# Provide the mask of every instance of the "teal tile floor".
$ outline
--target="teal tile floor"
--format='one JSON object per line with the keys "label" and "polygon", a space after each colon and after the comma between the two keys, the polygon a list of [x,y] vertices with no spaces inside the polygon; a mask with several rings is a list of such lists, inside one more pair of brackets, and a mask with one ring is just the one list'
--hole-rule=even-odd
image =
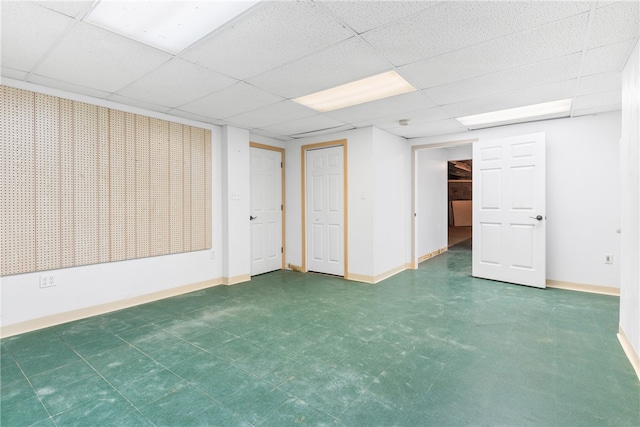
{"label": "teal tile floor", "polygon": [[276,426],[299,425],[353,426],[535,425],[554,426],[640,426],[640,383],[617,341],[618,298],[553,289],[541,290],[470,278],[471,253],[466,242],[420,265],[420,270],[404,272],[373,286],[327,276],[281,271],[256,277],[250,282],[229,287],[221,286],[1,340],[1,426]]}

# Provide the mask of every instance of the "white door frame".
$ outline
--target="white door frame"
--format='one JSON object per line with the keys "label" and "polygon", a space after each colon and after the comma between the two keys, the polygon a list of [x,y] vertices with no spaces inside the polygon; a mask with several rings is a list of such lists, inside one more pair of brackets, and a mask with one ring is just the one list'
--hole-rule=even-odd
{"label": "white door frame", "polygon": [[285,269],[286,263],[286,250],[285,229],[286,231],[285,222],[285,152],[284,148],[277,147],[253,142],[250,142],[250,148],[255,148],[268,150],[273,151],[280,152],[281,164],[282,164],[281,171],[281,197],[282,207],[281,212],[282,238],[282,256],[281,269]]}
{"label": "white door frame", "polygon": [[448,148],[452,147],[472,144],[478,140],[476,137],[475,139],[461,140],[438,143],[417,145],[411,147],[411,213],[411,256],[410,269],[417,269],[419,264],[418,260],[417,241],[416,235],[417,231],[416,221],[417,211],[417,187],[416,183],[417,177],[417,168],[416,164],[417,160],[417,155],[416,151],[425,149]]}
{"label": "white door frame", "polygon": [[307,245],[306,230],[307,226],[306,211],[306,152],[313,149],[343,146],[343,204],[344,208],[343,229],[344,236],[343,241],[344,275],[345,280],[349,278],[348,265],[348,173],[347,150],[347,139],[310,144],[301,146],[301,183],[302,195],[301,199],[302,205],[302,209],[301,213],[302,217],[302,271],[307,273]]}

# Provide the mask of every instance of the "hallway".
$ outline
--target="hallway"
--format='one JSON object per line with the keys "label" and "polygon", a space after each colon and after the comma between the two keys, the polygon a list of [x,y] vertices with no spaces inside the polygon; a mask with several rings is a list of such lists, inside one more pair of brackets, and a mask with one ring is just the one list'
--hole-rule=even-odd
{"label": "hallway", "polygon": [[48,425],[175,426],[252,425],[259,426],[312,425],[354,426],[481,425],[638,425],[640,421],[640,384],[616,338],[619,298],[553,289],[542,290],[471,278],[471,254],[468,240],[421,264],[419,270],[405,271],[374,286],[326,276],[283,271],[266,274],[238,286],[220,286],[2,340],[2,426]]}

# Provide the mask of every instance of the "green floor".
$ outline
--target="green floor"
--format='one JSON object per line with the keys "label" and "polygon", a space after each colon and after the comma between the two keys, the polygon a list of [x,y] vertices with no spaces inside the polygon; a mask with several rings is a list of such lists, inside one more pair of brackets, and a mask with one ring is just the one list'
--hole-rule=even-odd
{"label": "green floor", "polygon": [[640,383],[617,341],[618,298],[553,289],[541,290],[470,278],[470,251],[461,244],[442,255],[421,264],[419,270],[404,272],[374,286],[324,276],[283,271],[255,277],[251,282],[230,287],[222,286],[6,339],[1,341],[1,426],[151,426],[320,425],[343,426],[543,425],[547,426],[640,425]]}

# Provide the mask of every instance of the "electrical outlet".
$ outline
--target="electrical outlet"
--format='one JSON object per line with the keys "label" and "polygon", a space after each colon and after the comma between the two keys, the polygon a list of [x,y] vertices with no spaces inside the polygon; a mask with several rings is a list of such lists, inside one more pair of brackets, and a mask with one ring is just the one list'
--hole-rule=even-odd
{"label": "electrical outlet", "polygon": [[210,259],[212,259],[212,260],[216,258],[216,255],[215,250],[210,250]]}
{"label": "electrical outlet", "polygon": [[56,276],[52,274],[48,274],[50,275],[41,275],[40,278],[40,288],[54,287],[57,283],[56,282]]}
{"label": "electrical outlet", "polygon": [[607,264],[612,264],[613,262],[612,255],[610,254],[604,254],[604,263]]}

